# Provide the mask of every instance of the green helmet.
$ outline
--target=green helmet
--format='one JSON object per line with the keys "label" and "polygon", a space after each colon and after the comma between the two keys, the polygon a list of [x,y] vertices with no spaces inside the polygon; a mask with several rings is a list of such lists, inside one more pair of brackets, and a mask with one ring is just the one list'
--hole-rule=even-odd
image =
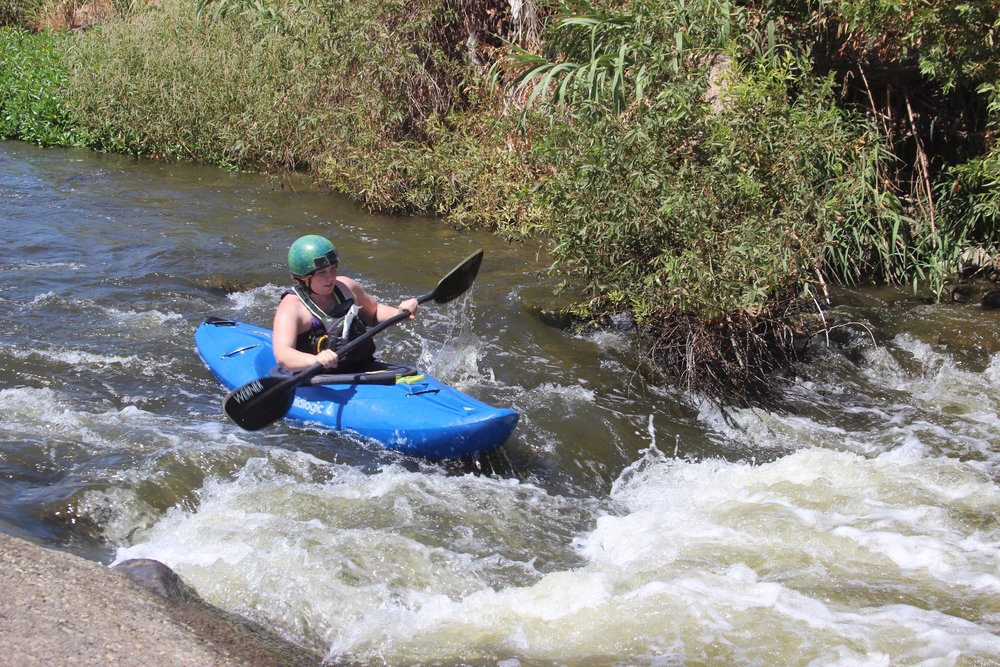
{"label": "green helmet", "polygon": [[307,276],[315,271],[339,263],[339,257],[333,244],[325,238],[317,235],[307,235],[299,238],[291,246],[288,253],[288,264],[292,274],[296,276]]}

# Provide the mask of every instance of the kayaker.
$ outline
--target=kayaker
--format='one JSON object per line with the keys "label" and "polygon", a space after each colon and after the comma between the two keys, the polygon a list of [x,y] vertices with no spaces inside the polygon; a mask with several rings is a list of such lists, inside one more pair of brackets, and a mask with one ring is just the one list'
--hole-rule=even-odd
{"label": "kayaker", "polygon": [[296,240],[288,251],[288,264],[295,286],[283,295],[273,319],[273,348],[276,361],[284,370],[297,371],[318,363],[345,372],[361,371],[374,362],[375,344],[369,340],[350,351],[346,358],[339,360],[336,349],[365,332],[367,328],[407,310],[412,320],[418,308],[417,299],[409,298],[395,307],[379,302],[367,293],[355,280],[339,274],[339,257],[334,245],[327,239],[318,235],[306,235]]}

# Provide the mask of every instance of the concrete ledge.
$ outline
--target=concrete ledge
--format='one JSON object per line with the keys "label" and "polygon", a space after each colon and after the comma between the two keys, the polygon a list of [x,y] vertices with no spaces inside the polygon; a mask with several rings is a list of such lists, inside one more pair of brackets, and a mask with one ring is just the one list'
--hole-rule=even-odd
{"label": "concrete ledge", "polygon": [[132,561],[114,569],[62,552],[43,548],[0,532],[0,648],[0,665],[28,665],[211,666],[285,666],[319,665],[321,658],[281,639],[255,624],[206,604],[167,567],[154,561]]}

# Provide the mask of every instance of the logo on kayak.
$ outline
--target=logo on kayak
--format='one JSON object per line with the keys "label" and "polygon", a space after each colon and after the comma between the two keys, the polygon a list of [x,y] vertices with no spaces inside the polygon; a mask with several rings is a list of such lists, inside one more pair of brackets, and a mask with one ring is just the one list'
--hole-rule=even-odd
{"label": "logo on kayak", "polygon": [[329,402],[324,402],[308,401],[296,396],[293,403],[293,408],[301,410],[313,416],[322,414],[329,416],[333,414],[334,404]]}

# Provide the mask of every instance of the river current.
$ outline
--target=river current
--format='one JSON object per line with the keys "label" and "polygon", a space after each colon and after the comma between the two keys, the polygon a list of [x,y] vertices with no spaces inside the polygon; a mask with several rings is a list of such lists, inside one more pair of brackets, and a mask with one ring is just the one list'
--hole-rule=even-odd
{"label": "river current", "polygon": [[[0,530],[107,564],[141,556],[165,562],[210,603],[264,624],[333,664],[439,665],[1000,665],[1000,314],[971,303],[931,304],[901,292],[843,291],[823,309],[831,330],[812,339],[809,360],[789,382],[781,410],[736,409],[649,383],[631,332],[573,332],[550,327],[537,312],[554,304],[543,251],[478,232],[452,230],[437,219],[380,217],[299,182],[0,141]],[[508,444],[478,461],[432,463],[396,454],[350,436],[287,422],[250,434],[229,423],[220,409],[224,391],[198,358],[192,332],[207,315],[267,325],[288,278],[283,259],[291,241],[307,232],[328,235],[340,250],[342,270],[389,304],[429,291],[454,264],[482,246],[486,258],[473,290],[453,304],[423,306],[418,317],[378,336],[379,357],[420,367],[479,399],[518,410],[522,420]]]}

